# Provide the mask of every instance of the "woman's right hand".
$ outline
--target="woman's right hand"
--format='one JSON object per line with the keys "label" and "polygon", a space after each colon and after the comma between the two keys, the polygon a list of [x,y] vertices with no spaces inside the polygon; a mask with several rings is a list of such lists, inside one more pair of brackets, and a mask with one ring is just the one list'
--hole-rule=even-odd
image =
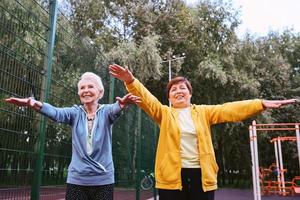
{"label": "woman's right hand", "polygon": [[27,98],[18,98],[13,97],[5,99],[5,102],[13,104],[17,106],[25,106],[30,107],[38,111],[42,106],[42,103],[38,101],[31,97]]}
{"label": "woman's right hand", "polygon": [[16,98],[13,97],[5,99],[6,102],[9,103],[13,104],[17,106],[30,106],[30,101],[31,101],[30,99],[32,98]]}
{"label": "woman's right hand", "polygon": [[127,84],[129,84],[133,82],[134,81],[134,77],[131,72],[127,67],[123,67],[116,64],[111,64],[113,65],[109,65],[109,73],[116,78],[126,83]]}

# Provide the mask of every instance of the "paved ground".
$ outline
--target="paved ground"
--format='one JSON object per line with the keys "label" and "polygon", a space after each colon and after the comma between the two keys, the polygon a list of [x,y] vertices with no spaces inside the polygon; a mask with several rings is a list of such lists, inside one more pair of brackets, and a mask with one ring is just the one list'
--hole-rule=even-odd
{"label": "paved ground", "polygon": [[[232,189],[220,189],[216,191],[215,196],[215,200],[253,200],[253,194],[252,190]],[[124,190],[116,189],[115,191],[114,200],[135,200],[135,190]],[[300,195],[296,195],[296,196],[287,197],[277,196],[262,196],[261,200],[300,200]],[[154,200],[152,192],[142,192],[140,198],[140,200]],[[158,197],[157,200],[159,200]]]}
{"label": "paved ground", "polygon": [[[134,190],[117,189],[116,190],[115,188],[114,196],[114,200],[135,200],[136,198],[136,191]],[[140,196],[140,200],[145,200],[153,198],[153,192],[151,191],[141,191]]]}
{"label": "paved ground", "polygon": [[[218,189],[215,194],[215,200],[254,200],[252,190],[230,189]],[[2,188],[0,191],[0,200],[20,200],[18,199],[26,200],[30,200],[30,188]],[[64,200],[65,188],[61,187],[60,188],[56,187],[48,188],[42,188],[40,193],[41,197],[40,200]],[[136,200],[136,191],[131,189],[125,189],[115,188],[114,196],[114,200]],[[300,200],[300,194],[295,196],[290,197],[274,196],[263,196],[260,200]],[[141,191],[140,200],[153,200],[153,191]]]}
{"label": "paved ground", "polygon": [[[252,200],[254,199],[252,190],[233,189],[220,189],[216,191],[215,200]],[[277,196],[262,196],[261,200],[300,200],[300,195],[296,196],[287,197]]]}
{"label": "paved ground", "polygon": [[[215,200],[254,200],[252,190],[231,189],[230,189],[220,189],[216,191],[215,196]],[[300,200],[300,195],[291,197],[273,196],[264,196],[260,199],[263,200]],[[147,199],[141,198],[141,200],[153,200],[154,198]],[[119,199],[115,199],[118,200],[124,200],[121,198]],[[134,200],[136,199],[132,199],[130,200]],[[159,200],[158,198],[157,200]]]}

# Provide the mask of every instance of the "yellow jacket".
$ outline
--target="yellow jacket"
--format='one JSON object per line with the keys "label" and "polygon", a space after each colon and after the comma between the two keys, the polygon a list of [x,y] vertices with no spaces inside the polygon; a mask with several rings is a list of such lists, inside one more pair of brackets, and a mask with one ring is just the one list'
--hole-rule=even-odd
{"label": "yellow jacket", "polygon": [[[165,189],[182,189],[181,176],[180,138],[180,132],[178,122],[178,112],[174,109],[160,103],[157,98],[150,93],[136,78],[132,83],[126,85],[127,91],[137,96],[141,97],[142,102],[138,104],[151,118],[159,124],[160,128],[160,132],[156,155],[155,168],[155,172],[156,188]],[[218,105],[191,105],[191,114],[196,130],[198,141],[198,145],[199,157],[202,175],[202,186],[204,191],[209,191],[217,189],[217,180],[218,166],[216,162],[214,150],[212,142],[210,126],[218,123],[240,121],[250,117],[262,111],[263,107],[260,99],[252,100],[239,101]]]}

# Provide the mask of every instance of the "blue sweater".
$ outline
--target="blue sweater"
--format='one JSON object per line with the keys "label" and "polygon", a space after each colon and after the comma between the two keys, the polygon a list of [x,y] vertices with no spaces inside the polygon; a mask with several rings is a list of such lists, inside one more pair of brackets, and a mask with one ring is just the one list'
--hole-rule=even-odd
{"label": "blue sweater", "polygon": [[86,113],[83,106],[74,105],[73,107],[57,108],[47,103],[43,103],[40,113],[59,123],[70,124],[72,131],[72,158],[68,170],[67,183],[79,185],[91,186],[111,184],[114,183],[114,168],[112,156],[112,123],[121,115],[121,109],[118,103],[103,105],[97,110],[92,130],[92,145],[93,149],[90,155],[87,152],[87,142],[88,126]]}

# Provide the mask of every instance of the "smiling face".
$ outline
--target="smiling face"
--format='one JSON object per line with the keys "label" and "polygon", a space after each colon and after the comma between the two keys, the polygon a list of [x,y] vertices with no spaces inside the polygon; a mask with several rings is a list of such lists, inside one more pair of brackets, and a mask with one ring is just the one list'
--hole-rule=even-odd
{"label": "smiling face", "polygon": [[192,95],[190,89],[185,81],[179,81],[179,82],[172,84],[169,91],[168,96],[169,96],[169,100],[174,108],[185,108],[190,106],[190,100]]}
{"label": "smiling face", "polygon": [[102,98],[104,94],[104,90],[102,82],[100,77],[94,73],[90,72],[85,72],[81,77],[79,82],[78,83],[78,94],[80,98],[81,103],[85,105],[96,104],[98,104],[99,99],[101,99]]}
{"label": "smiling face", "polygon": [[99,99],[103,96],[103,90],[100,90],[98,86],[91,80],[87,79],[83,79],[79,81],[78,86],[78,94],[80,98],[81,103],[85,105],[88,104],[97,104]]}

